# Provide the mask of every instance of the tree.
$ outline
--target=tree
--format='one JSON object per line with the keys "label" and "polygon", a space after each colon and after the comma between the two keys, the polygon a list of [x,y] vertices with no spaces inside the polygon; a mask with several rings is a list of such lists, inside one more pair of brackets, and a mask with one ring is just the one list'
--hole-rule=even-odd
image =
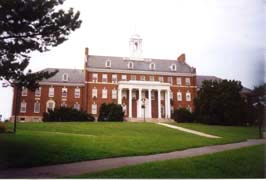
{"label": "tree", "polygon": [[81,21],[79,18],[80,13],[75,11],[71,8],[66,12],[58,7],[64,3],[64,0],[0,0],[0,80],[6,80],[10,85],[16,89],[16,96],[14,130],[14,134],[16,131],[16,116],[19,104],[19,94],[23,86],[31,90],[35,89],[39,86],[38,82],[45,78],[49,78],[56,74],[58,71],[51,72],[43,71],[32,73],[32,70],[25,71],[29,63],[30,58],[29,54],[33,51],[43,52],[64,42],[70,33],[80,27]]}
{"label": "tree", "polygon": [[210,124],[233,125],[243,125],[244,100],[241,96],[240,93],[242,86],[240,81],[222,80],[224,81],[215,81],[209,80],[211,81],[204,81],[201,89],[199,90],[198,95],[194,100],[195,108],[195,114],[199,122]]}

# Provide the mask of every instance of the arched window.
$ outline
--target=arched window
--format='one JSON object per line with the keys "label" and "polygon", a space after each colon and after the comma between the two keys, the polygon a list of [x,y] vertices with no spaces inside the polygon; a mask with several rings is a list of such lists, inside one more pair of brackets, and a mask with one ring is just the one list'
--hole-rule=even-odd
{"label": "arched window", "polygon": [[188,90],[186,93],[186,101],[191,101],[191,94]]}
{"label": "arched window", "polygon": [[106,60],[105,65],[106,68],[111,68],[111,60],[107,59],[109,60]]}
{"label": "arched window", "polygon": [[177,99],[178,101],[182,101],[182,94],[179,90],[179,92],[177,92]]}
{"label": "arched window", "polygon": [[133,62],[129,62],[128,65],[128,69],[133,69],[134,67],[134,63]]}
{"label": "arched window", "polygon": [[46,111],[48,111],[48,109],[54,110],[55,106],[55,101],[51,100],[48,100],[46,104]]}
{"label": "arched window", "polygon": [[64,81],[68,81],[68,74],[66,73],[65,72],[62,76],[62,80]]}
{"label": "arched window", "polygon": [[155,65],[156,64],[152,63],[150,65],[150,70],[155,70]]}
{"label": "arched window", "polygon": [[34,104],[34,113],[40,113],[40,102],[38,101],[37,100]]}
{"label": "arched window", "polygon": [[177,67],[176,69],[176,64],[172,64],[171,66],[171,70],[174,71],[176,71]]}

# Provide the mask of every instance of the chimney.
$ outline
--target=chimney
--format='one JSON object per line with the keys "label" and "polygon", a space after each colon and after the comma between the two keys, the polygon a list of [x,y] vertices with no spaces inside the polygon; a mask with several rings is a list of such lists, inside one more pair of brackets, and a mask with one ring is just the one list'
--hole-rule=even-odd
{"label": "chimney", "polygon": [[177,58],[178,62],[186,63],[185,62],[185,54],[184,53],[182,54]]}

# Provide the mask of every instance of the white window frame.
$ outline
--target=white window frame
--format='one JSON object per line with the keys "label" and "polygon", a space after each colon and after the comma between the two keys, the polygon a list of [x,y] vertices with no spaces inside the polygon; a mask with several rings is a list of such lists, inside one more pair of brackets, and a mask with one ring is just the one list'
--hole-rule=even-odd
{"label": "white window frame", "polygon": [[177,69],[176,64],[172,64],[171,67],[171,71],[176,71]]}
{"label": "white window frame", "polygon": [[117,74],[112,74],[112,83],[117,83],[118,78],[117,80]]}
{"label": "white window frame", "polygon": [[122,98],[126,97],[124,98],[127,99],[127,92],[126,91],[122,91]]}
{"label": "white window frame", "polygon": [[62,76],[62,81],[68,81],[69,79],[69,77],[67,73],[64,73]]}
{"label": "white window frame", "polygon": [[28,89],[24,87],[22,87],[21,96],[27,96],[28,92]]}
{"label": "white window frame", "polygon": [[149,76],[149,80],[151,81],[155,81],[155,77],[153,76]]}
{"label": "white window frame", "polygon": [[177,101],[182,101],[182,94],[179,90],[177,93]]}
{"label": "white window frame", "polygon": [[97,98],[98,92],[97,88],[95,86],[92,90],[92,98],[95,98],[93,97]]}
{"label": "white window frame", "polygon": [[97,104],[93,103],[91,107],[91,113],[95,115],[97,114]]}
{"label": "white window frame", "polygon": [[63,89],[62,87],[62,91],[61,96],[62,98],[66,98],[68,93],[68,90],[65,86]]}
{"label": "white window frame", "polygon": [[149,65],[150,70],[155,70],[156,68],[155,63],[150,63],[150,67]]}
{"label": "white window frame", "polygon": [[93,73],[92,76],[92,82],[98,82],[98,73]]}
{"label": "white window frame", "polygon": [[21,101],[20,109],[20,113],[26,113],[27,111],[27,104],[24,100],[22,103]]}
{"label": "white window frame", "polygon": [[161,100],[165,100],[165,91],[164,93],[160,93],[161,97]]}
{"label": "white window frame", "polygon": [[40,97],[41,95],[41,87],[37,88],[35,90],[35,97]]}
{"label": "white window frame", "polygon": [[103,83],[107,83],[108,81],[108,74],[102,74],[102,81]]}
{"label": "white window frame", "polygon": [[80,109],[80,104],[77,102],[76,102],[73,107],[73,109],[75,109],[79,111]]}
{"label": "white window frame", "polygon": [[127,81],[127,75],[125,74],[123,74],[121,78],[123,82],[124,81]]}
{"label": "white window frame", "polygon": [[145,75],[141,75],[140,78],[141,81],[145,81],[146,80],[146,76]]}
{"label": "white window frame", "polygon": [[136,78],[137,80],[136,75],[131,75],[131,80],[136,80]]}
{"label": "white window frame", "polygon": [[159,82],[164,82],[164,77],[163,76],[159,76],[158,78]]}
{"label": "white window frame", "polygon": [[107,59],[109,60],[106,60],[105,65],[106,68],[111,68],[111,60]]}
{"label": "white window frame", "polygon": [[151,91],[151,100],[155,100],[155,91]]}
{"label": "white window frame", "polygon": [[177,77],[176,80],[176,84],[180,86],[182,85],[182,78],[181,77]]}
{"label": "white window frame", "polygon": [[169,76],[168,78],[167,76],[167,82],[171,84],[173,83],[173,78]]}
{"label": "white window frame", "polygon": [[46,112],[48,112],[49,107],[50,103],[54,105],[51,106],[53,107],[49,109],[51,109],[54,110],[55,106],[55,102],[52,100],[48,100],[46,103]]}
{"label": "white window frame", "polygon": [[106,88],[105,88],[103,89],[102,90],[102,99],[107,99],[108,97],[108,92]]}
{"label": "white window frame", "polygon": [[187,102],[191,101],[191,94],[188,90],[186,93],[186,101],[189,101]]}
{"label": "white window frame", "polygon": [[128,65],[128,69],[134,69],[134,63],[133,62],[129,62]]}
{"label": "white window frame", "polygon": [[38,101],[37,100],[34,104],[34,113],[40,113],[40,102]]}
{"label": "white window frame", "polygon": [[54,97],[54,87],[49,87],[48,93],[48,97]]}
{"label": "white window frame", "polygon": [[74,97],[76,98],[80,98],[80,91],[81,91],[79,87],[76,87],[74,91]]}
{"label": "white window frame", "polygon": [[116,89],[112,89],[112,99],[117,99],[117,90]]}
{"label": "white window frame", "polygon": [[64,100],[61,104],[61,107],[67,107],[67,104]]}
{"label": "white window frame", "polygon": [[186,109],[189,111],[192,112],[192,107],[189,105],[188,104]]}
{"label": "white window frame", "polygon": [[186,76],[185,81],[186,86],[190,86],[191,84],[190,78],[188,76],[187,78]]}

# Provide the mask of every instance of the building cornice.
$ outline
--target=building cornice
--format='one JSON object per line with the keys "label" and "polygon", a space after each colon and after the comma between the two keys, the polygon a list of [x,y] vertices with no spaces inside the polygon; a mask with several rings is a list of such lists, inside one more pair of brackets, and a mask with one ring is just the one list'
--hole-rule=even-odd
{"label": "building cornice", "polygon": [[86,85],[83,83],[67,83],[53,82],[41,82],[38,84],[43,85],[48,85],[52,86],[50,85],[57,86],[81,86],[82,87]]}

